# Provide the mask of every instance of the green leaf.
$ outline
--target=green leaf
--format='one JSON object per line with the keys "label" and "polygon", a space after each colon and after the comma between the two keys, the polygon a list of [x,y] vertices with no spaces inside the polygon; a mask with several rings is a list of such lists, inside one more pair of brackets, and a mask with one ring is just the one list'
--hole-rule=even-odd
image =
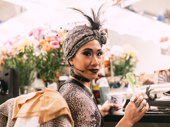
{"label": "green leaf", "polygon": [[134,83],[132,76],[130,74],[126,74],[126,77],[129,83],[130,87],[131,87],[133,92],[134,92],[135,95],[136,93]]}

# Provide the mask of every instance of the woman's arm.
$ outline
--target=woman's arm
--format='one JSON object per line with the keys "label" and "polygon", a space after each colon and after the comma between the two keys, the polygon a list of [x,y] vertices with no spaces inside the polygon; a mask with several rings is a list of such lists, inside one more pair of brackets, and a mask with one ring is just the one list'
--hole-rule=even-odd
{"label": "woman's arm", "polygon": [[[134,97],[134,99],[129,102],[125,109],[125,113],[123,117],[118,123],[116,126],[117,127],[124,127],[124,126],[128,127],[132,127],[136,122],[140,120],[147,111],[149,107],[149,106],[146,101],[146,99],[145,101],[141,95],[138,95]],[[118,105],[116,104],[111,104],[107,101],[101,106],[100,111],[103,117],[109,114],[109,109],[112,107],[118,107]]]}
{"label": "woman's arm", "polygon": [[124,126],[128,127],[132,127],[135,123],[141,119],[147,111],[149,107],[149,106],[147,103],[145,107],[142,111],[138,111],[139,109],[135,104],[135,102],[130,101],[126,107],[125,111],[125,115],[123,117],[118,123],[116,126],[117,127],[124,127]]}
{"label": "woman's arm", "polygon": [[108,99],[99,109],[101,114],[103,117],[109,114],[109,109],[112,107],[118,107],[118,105],[117,104],[113,104],[109,103]]}

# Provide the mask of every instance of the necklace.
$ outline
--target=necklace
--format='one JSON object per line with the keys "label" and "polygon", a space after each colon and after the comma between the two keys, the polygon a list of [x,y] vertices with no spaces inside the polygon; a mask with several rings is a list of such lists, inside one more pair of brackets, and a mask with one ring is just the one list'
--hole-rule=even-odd
{"label": "necklace", "polygon": [[71,76],[75,78],[80,81],[89,82],[90,82],[90,80],[86,78],[76,75],[72,69],[71,70]]}

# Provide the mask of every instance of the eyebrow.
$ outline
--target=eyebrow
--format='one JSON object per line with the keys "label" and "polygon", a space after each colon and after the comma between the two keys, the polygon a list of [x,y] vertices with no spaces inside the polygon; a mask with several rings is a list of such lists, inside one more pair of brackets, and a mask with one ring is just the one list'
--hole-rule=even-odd
{"label": "eyebrow", "polygon": [[[90,48],[86,48],[82,50],[84,51],[88,50],[89,51],[94,51]],[[97,51],[102,51],[102,49],[98,49]]]}

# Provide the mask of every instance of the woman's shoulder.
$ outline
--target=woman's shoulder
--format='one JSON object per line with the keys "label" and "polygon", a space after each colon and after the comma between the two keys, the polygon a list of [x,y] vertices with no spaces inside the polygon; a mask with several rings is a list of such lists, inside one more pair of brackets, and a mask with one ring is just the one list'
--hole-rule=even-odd
{"label": "woman's shoulder", "polygon": [[65,99],[67,101],[81,100],[81,102],[83,102],[88,100],[92,100],[92,96],[91,96],[81,87],[74,83],[65,83],[59,90],[59,91],[61,94]]}
{"label": "woman's shoulder", "polygon": [[77,110],[81,110],[78,108],[82,108],[82,110],[84,106],[87,110],[87,106],[92,107],[88,110],[92,110],[92,109],[95,110],[95,108],[93,109],[93,107],[95,107],[94,103],[92,97],[89,96],[85,90],[76,84],[74,83],[67,83],[65,84],[61,87],[59,91],[64,98],[68,104],[70,108],[73,107],[75,107],[76,104],[76,109],[74,109],[74,111]]}
{"label": "woman's shoulder", "polygon": [[79,86],[75,83],[69,82],[71,83],[65,83],[59,88],[59,92],[60,92],[62,96],[68,95],[72,95],[81,94],[79,93],[85,94],[84,90]]}

